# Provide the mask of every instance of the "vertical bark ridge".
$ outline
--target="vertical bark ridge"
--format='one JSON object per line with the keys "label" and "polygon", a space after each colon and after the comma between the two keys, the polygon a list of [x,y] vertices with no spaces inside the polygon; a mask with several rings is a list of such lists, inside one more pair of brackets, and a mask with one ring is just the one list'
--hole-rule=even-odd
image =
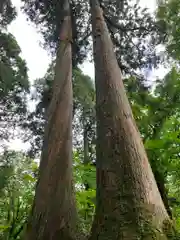
{"label": "vertical bark ridge", "polygon": [[58,240],[56,239],[66,240],[79,239],[79,236],[77,232],[77,215],[75,203],[75,198],[73,185],[72,168],[72,88],[72,59],[71,44],[72,40],[71,33],[71,20],[68,0],[65,0],[64,7],[64,20],[60,32],[60,42],[56,60],[55,75],[52,99],[47,114],[47,124],[45,129],[45,133],[39,172],[39,178],[36,188],[36,192],[32,211],[25,238],[27,240]]}
{"label": "vertical bark ridge", "polygon": [[151,223],[155,223],[158,228],[162,226],[163,222],[168,216],[160,195],[138,130],[124,89],[121,73],[114,53],[113,46],[107,27],[104,20],[101,8],[96,0],[90,0],[92,18],[93,40],[95,68],[96,100],[97,130],[97,160],[96,164],[97,170],[97,202],[96,213],[92,229],[91,240],[98,239],[102,240],[137,239],[142,223],[144,224],[144,219],[148,219]]}

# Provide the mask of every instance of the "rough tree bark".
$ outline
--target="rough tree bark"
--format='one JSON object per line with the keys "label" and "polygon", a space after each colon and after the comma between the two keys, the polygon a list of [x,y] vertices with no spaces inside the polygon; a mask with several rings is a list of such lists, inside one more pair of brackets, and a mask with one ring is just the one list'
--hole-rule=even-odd
{"label": "rough tree bark", "polygon": [[75,198],[73,185],[72,168],[72,81],[72,61],[71,44],[72,40],[71,33],[71,20],[68,0],[65,0],[64,7],[64,20],[60,32],[60,43],[57,56],[55,71],[55,76],[53,88],[53,95],[47,114],[48,114],[40,166],[39,175],[32,212],[27,229],[25,240],[55,240],[59,239],[64,240],[80,239],[77,228],[77,215],[75,203]]}
{"label": "rough tree bark", "polygon": [[[97,201],[96,212],[91,234],[90,240],[99,239],[97,240],[144,239],[152,239],[156,227],[159,230],[163,228],[164,223],[169,218],[159,192],[138,130],[125,92],[120,71],[113,49],[113,45],[111,41],[107,27],[104,20],[102,11],[97,0],[90,0],[92,19],[95,71],[96,97],[97,133],[97,160],[96,164],[97,170]],[[160,232],[158,238],[160,240]]]}

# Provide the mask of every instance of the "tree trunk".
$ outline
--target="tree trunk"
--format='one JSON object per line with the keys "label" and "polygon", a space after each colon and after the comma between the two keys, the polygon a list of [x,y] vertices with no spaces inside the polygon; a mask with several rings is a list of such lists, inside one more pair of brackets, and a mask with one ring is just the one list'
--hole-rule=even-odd
{"label": "tree trunk", "polygon": [[[89,150],[88,135],[87,137],[88,132],[86,128],[86,124],[84,124],[83,135],[83,143],[84,141],[83,146],[84,157],[83,164],[85,165],[89,164]],[[86,181],[84,182],[85,190],[89,190],[90,187],[88,181]]]}
{"label": "tree trunk", "polygon": [[99,239],[97,240],[142,239],[141,236],[144,239],[153,239],[155,228],[162,229],[164,221],[168,219],[168,215],[165,208],[159,192],[138,130],[125,92],[119,67],[113,50],[113,46],[104,20],[102,11],[96,0],[90,0],[91,7],[94,51],[95,71],[96,95],[97,136],[97,160],[96,164],[97,170],[97,207],[90,240]]}
{"label": "tree trunk", "polygon": [[166,188],[165,185],[165,178],[162,173],[158,170],[158,166],[155,167],[157,168],[153,170],[153,171],[156,181],[159,191],[161,195],[161,197],[163,201],[165,207],[170,218],[172,219],[172,213],[171,209],[169,205],[168,197],[168,193]]}
{"label": "tree trunk", "polygon": [[67,0],[64,9],[65,15],[60,34],[60,44],[57,55],[52,99],[47,113],[48,117],[47,122],[40,165],[38,182],[36,188],[36,192],[31,217],[27,229],[25,239],[30,240],[55,240],[59,239],[64,240],[80,239],[77,229],[77,214],[75,204],[75,198],[73,185],[72,168],[72,81],[72,74],[71,37],[71,20],[69,12],[69,4]]}
{"label": "tree trunk", "polygon": [[[158,165],[158,161],[156,161],[156,154],[154,153],[152,154],[150,154],[150,161],[154,163],[150,166],[152,166],[152,170],[154,174],[157,185],[163,201],[165,207],[170,218],[172,219],[172,212],[169,205],[168,196],[168,192],[165,186],[165,178],[166,174],[161,173],[159,170]],[[159,139],[159,135],[162,128],[165,122],[167,116],[164,116],[166,117],[160,115],[157,120],[156,123],[155,128],[154,126],[153,133],[151,138],[152,140],[156,139]],[[170,116],[173,114],[169,114]]]}
{"label": "tree trunk", "polygon": [[82,112],[83,110],[82,116],[83,114],[82,118],[83,126],[83,145],[84,157],[84,161],[83,159],[84,164],[88,164],[89,162],[89,147],[88,134],[88,130],[86,120],[86,110],[83,106],[83,108]]}

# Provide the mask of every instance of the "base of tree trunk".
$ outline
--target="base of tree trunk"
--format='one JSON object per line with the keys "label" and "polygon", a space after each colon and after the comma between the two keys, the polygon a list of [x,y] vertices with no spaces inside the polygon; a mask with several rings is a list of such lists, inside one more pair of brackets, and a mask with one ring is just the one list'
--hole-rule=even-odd
{"label": "base of tree trunk", "polygon": [[130,212],[127,207],[123,213],[113,212],[109,213],[97,212],[95,216],[95,220],[92,227],[92,231],[89,240],[96,240],[94,239],[103,240],[153,240],[151,239],[158,240],[162,240],[173,239],[174,233],[173,226],[170,220],[168,219],[162,222],[158,217],[161,216],[161,209],[153,208],[155,207],[150,204],[148,207],[146,203],[146,207],[139,207],[135,209],[131,206],[128,207],[131,208]]}

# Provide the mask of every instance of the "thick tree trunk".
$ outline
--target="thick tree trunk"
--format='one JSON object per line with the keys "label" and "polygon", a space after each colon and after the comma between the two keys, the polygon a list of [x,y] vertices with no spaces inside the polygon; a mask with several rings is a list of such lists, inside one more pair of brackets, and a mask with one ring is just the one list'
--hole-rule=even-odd
{"label": "thick tree trunk", "polygon": [[25,239],[30,240],[55,240],[59,239],[64,240],[80,239],[77,233],[77,216],[75,204],[75,198],[73,186],[72,169],[72,81],[72,73],[71,40],[71,19],[69,13],[69,5],[67,1],[64,11],[65,9],[65,16],[60,33],[60,45],[58,51],[55,72],[55,76],[53,88],[53,96],[48,111],[48,116],[42,153],[39,174],[39,179],[37,184],[35,197],[33,206],[32,215],[29,222]]}
{"label": "thick tree trunk", "polygon": [[124,88],[121,75],[113,49],[113,46],[103,16],[101,9],[96,0],[91,0],[92,26],[93,31],[94,49],[95,72],[96,94],[97,136],[97,160],[96,164],[97,170],[97,207],[90,240],[99,239],[97,240],[141,239],[137,237],[144,237],[144,239],[152,239],[152,232],[155,228],[162,229],[164,221],[168,219],[168,215],[166,211],[155,181],[140,135],[135,123],[132,113]]}

